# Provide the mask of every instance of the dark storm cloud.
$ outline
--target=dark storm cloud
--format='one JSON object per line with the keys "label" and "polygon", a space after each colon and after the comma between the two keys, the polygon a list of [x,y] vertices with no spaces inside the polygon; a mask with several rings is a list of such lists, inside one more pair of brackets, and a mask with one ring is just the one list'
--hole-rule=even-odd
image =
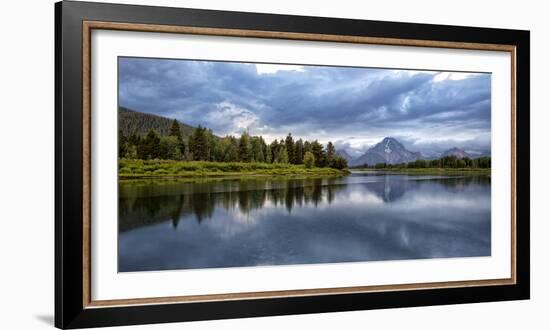
{"label": "dark storm cloud", "polygon": [[277,66],[270,66],[267,74],[254,64],[202,61],[121,58],[119,62],[119,93],[121,105],[140,111],[176,118],[192,125],[203,124],[219,135],[239,133],[247,129],[253,134],[261,134],[269,138],[282,137],[290,132],[299,137],[331,140],[351,151],[363,150],[384,136],[398,137],[408,146],[417,150],[439,149],[456,146],[464,148],[489,149],[490,145],[491,87],[489,74],[440,73],[440,72],[317,66],[287,67],[283,70],[273,70]]}

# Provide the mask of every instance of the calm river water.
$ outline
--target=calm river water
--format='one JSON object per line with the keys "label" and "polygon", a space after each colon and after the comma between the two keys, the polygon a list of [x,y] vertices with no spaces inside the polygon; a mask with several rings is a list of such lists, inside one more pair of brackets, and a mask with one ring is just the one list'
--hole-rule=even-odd
{"label": "calm river water", "polygon": [[347,262],[458,257],[489,256],[491,252],[490,178],[486,176],[470,176],[466,177],[422,176],[354,172],[346,177],[305,179],[273,178],[179,180],[145,180],[119,183],[119,241],[118,262],[120,272],[155,270]]}

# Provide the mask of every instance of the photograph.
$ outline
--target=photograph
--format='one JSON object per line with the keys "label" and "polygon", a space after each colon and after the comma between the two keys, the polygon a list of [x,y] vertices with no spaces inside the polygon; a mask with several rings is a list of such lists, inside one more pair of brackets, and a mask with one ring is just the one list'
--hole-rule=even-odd
{"label": "photograph", "polygon": [[134,272],[239,267],[254,267],[361,262],[398,262],[421,259],[491,257],[491,72],[434,71],[400,68],[336,66],[301,63],[257,63],[178,58],[155,58],[118,56],[118,272]]}
{"label": "photograph", "polygon": [[[523,11],[515,7],[500,15],[490,15],[494,8],[439,10],[432,17],[423,7],[389,6],[385,16],[358,5],[305,8],[303,12],[260,10],[255,6],[196,8],[62,0],[55,4],[55,31],[48,29],[53,37],[55,56],[36,56],[35,42],[28,44],[34,59],[23,65],[10,65],[26,88],[29,78],[20,71],[43,57],[43,69],[55,75],[51,87],[34,89],[49,96],[54,109],[52,174],[55,193],[35,193],[38,202],[53,202],[53,255],[36,259],[54,266],[54,326],[64,329],[155,324],[161,327],[182,327],[174,322],[211,321],[234,328],[240,318],[254,318],[269,324],[290,314],[294,320],[320,320],[321,329],[366,323],[341,316],[367,315],[369,324],[386,326],[390,318],[404,326],[424,324],[427,318],[402,316],[432,305],[452,313],[462,310],[461,321],[480,323],[468,313],[479,313],[488,328],[512,323],[501,315],[534,315],[527,302],[498,302],[531,299],[531,234],[549,232],[531,229],[532,181],[542,182],[531,170],[533,163],[542,167],[549,162],[532,161],[533,138],[531,100],[531,65],[531,38],[545,34],[531,34],[529,26],[512,19]],[[29,159],[3,163],[45,169],[46,160],[35,142],[48,140],[46,135],[25,134],[33,147],[18,149]],[[13,107],[22,119],[9,121],[15,138],[21,136],[21,123],[43,126],[47,119],[36,120]],[[24,211],[29,203],[29,188],[21,184],[11,194],[25,197]],[[17,103],[34,101],[27,87]],[[446,313],[433,320],[436,326],[449,319]],[[9,232],[16,241],[30,235],[27,227],[21,237]],[[334,322],[328,324],[321,315],[334,314]],[[30,234],[47,237],[47,227]],[[251,323],[251,328],[266,328],[265,324]],[[31,107],[44,113],[42,104]],[[6,170],[8,178],[21,178]]]}

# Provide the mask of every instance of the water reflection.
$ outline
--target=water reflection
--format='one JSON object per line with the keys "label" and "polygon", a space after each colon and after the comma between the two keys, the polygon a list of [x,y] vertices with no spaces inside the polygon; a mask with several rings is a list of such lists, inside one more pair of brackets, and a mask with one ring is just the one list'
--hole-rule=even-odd
{"label": "water reflection", "polygon": [[[205,219],[211,218],[216,207],[221,207],[227,210],[236,209],[245,214],[260,208],[284,206],[290,214],[295,206],[300,207],[307,205],[318,206],[320,202],[332,203],[338,190],[342,190],[345,186],[332,180],[314,179],[310,180],[286,180],[275,183],[262,180],[252,181],[241,181],[237,180],[203,183],[157,182],[155,187],[149,187],[152,183],[148,181],[131,183],[120,187],[121,195],[129,197],[119,199],[119,231],[124,231],[147,224],[164,221],[169,217],[172,221],[175,228],[180,219],[188,214],[193,214],[196,221],[201,222]],[[183,189],[184,194],[164,194],[162,192],[177,191]],[[144,187],[149,192],[142,192]],[[152,195],[147,197],[147,193]]]}
{"label": "water reflection", "polygon": [[445,257],[490,256],[490,178],[478,176],[466,177],[449,177],[352,174],[348,177],[325,179],[274,179],[179,181],[146,181],[126,182],[119,184],[119,271],[126,271],[314,263]]}

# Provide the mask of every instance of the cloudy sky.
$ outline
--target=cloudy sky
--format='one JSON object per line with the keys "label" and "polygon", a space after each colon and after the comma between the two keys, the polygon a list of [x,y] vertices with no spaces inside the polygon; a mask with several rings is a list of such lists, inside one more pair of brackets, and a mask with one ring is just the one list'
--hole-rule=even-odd
{"label": "cloudy sky", "polygon": [[284,138],[290,131],[295,138],[316,139],[324,143],[329,141],[357,156],[386,136],[397,138],[411,151],[420,151],[428,156],[452,147],[460,147],[471,153],[490,151],[491,81],[490,74],[318,66],[283,65],[204,61],[119,58],[119,105],[140,111],[177,119],[193,126],[202,125],[212,129],[216,135],[239,134],[246,130],[253,135],[262,135],[267,140]]}

